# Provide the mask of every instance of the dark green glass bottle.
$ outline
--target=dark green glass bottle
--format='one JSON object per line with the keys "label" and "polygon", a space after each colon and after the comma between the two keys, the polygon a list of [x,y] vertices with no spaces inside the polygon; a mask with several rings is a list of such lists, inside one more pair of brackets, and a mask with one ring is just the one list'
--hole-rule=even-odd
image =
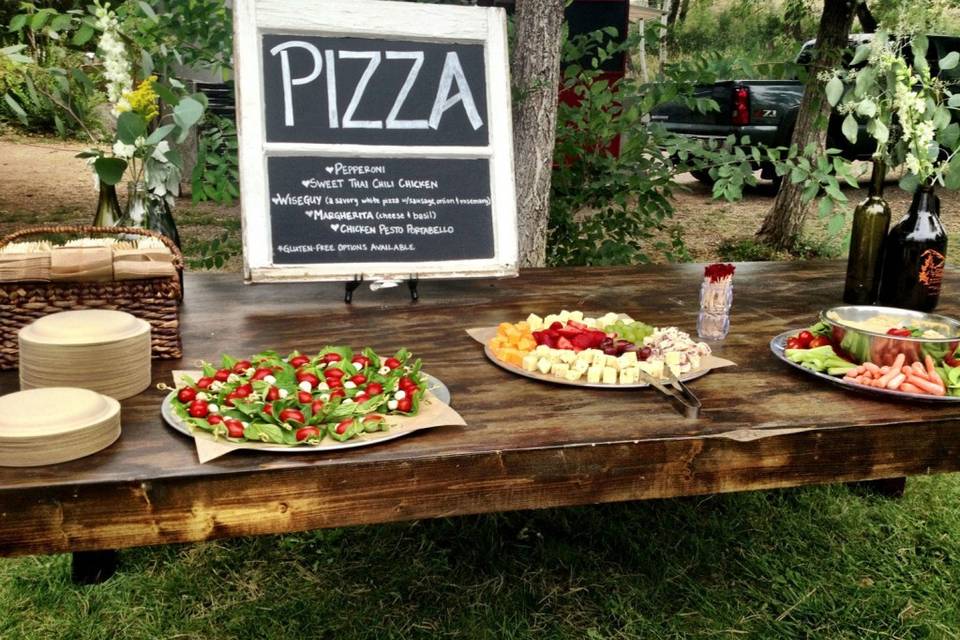
{"label": "dark green glass bottle", "polygon": [[882,196],[886,171],[885,163],[881,160],[874,160],[868,197],[859,203],[854,213],[843,299],[843,303],[862,305],[876,303],[880,285],[883,262],[883,250],[891,217],[891,209]]}
{"label": "dark green glass bottle", "polygon": [[126,226],[129,222],[120,207],[116,191],[115,185],[108,185],[100,181],[99,194],[97,208],[92,222],[92,226],[99,227],[107,227]]}
{"label": "dark green glass bottle", "polygon": [[937,305],[941,290],[947,250],[947,235],[939,218],[940,203],[931,186],[921,186],[915,194],[908,214],[892,228],[885,246],[885,253],[879,300],[883,305],[923,311],[932,311]]}

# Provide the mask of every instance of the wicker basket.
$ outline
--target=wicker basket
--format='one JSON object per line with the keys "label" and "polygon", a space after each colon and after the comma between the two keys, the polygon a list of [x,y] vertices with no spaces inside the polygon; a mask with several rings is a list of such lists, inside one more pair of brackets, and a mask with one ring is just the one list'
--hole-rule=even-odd
{"label": "wicker basket", "polygon": [[[18,362],[18,331],[40,317],[60,311],[90,309],[104,309],[125,311],[151,323],[153,358],[173,359],[182,357],[179,314],[179,306],[182,295],[179,277],[99,282],[0,282],[0,369],[16,369]],[[18,231],[0,239],[0,248],[16,240],[32,236],[56,234],[83,235],[140,235],[154,237],[163,242],[174,255],[173,264],[180,274],[184,265],[182,254],[170,239],[149,229],[123,227],[60,226],[53,225],[34,227]]]}

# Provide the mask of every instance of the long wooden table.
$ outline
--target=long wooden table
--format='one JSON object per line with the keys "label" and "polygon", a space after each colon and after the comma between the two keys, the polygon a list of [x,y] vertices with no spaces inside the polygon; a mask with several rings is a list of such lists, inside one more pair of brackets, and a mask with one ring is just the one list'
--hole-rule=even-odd
{"label": "long wooden table", "polygon": [[[361,288],[350,307],[342,303],[342,285],[300,284],[244,286],[236,274],[188,274],[183,312],[185,359],[154,363],[154,383],[171,382],[171,371],[226,352],[243,356],[266,348],[316,350],[326,344],[370,345],[386,351],[405,345],[424,359],[425,369],[445,382],[468,426],[437,429],[376,446],[328,454],[267,454],[237,451],[201,466],[191,440],[165,426],[158,412],[163,393],[154,389],[123,403],[123,435],[117,443],[97,455],[57,466],[0,470],[0,555],[89,551],[465,514],[877,479],[960,470],[960,413],[952,407],[900,404],[845,392],[792,371],[769,353],[768,340],[783,330],[810,325],[818,310],[839,300],[842,266],[836,263],[759,263],[738,265],[730,335],[718,351],[740,366],[711,373],[690,384],[705,405],[699,420],[684,419],[653,389],[626,391],[575,389],[518,378],[489,363],[463,329],[567,309],[625,311],[652,324],[675,324],[694,333],[702,265],[536,270],[505,281],[421,282],[421,301],[411,305],[405,287],[376,293]],[[960,276],[949,272],[941,311],[956,315]],[[16,373],[0,373],[0,394],[17,390]]]}

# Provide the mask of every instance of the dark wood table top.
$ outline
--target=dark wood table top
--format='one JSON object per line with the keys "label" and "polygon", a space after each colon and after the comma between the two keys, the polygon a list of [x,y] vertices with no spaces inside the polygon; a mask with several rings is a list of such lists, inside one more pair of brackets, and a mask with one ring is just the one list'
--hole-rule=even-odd
{"label": "dark wood table top", "polygon": [[[960,430],[957,408],[880,400],[843,391],[792,371],[769,354],[768,342],[776,333],[811,324],[819,310],[839,301],[843,264],[794,262],[742,264],[737,269],[730,335],[716,352],[739,366],[716,371],[689,384],[705,405],[699,420],[684,419],[653,389],[625,391],[577,389],[518,378],[489,363],[465,329],[570,309],[625,312],[650,324],[678,326],[694,335],[703,265],[531,270],[516,279],[421,283],[421,301],[411,305],[405,287],[374,293],[362,287],[350,307],[342,303],[342,284],[243,285],[238,274],[188,274],[183,312],[184,360],[154,362],[154,383],[171,382],[171,371],[227,353],[241,357],[265,349],[314,351],[327,344],[370,345],[385,352],[405,345],[424,360],[424,369],[444,381],[468,426],[436,429],[376,446],[333,453],[266,454],[239,450],[201,466],[191,440],[163,424],[158,409],[164,393],[153,389],[123,403],[123,435],[117,443],[99,454],[61,465],[23,469],[0,468],[0,554],[115,547],[463,513],[882,477],[956,469]],[[956,315],[960,276],[949,272],[940,312]],[[17,390],[16,373],[0,373],[0,394]]]}

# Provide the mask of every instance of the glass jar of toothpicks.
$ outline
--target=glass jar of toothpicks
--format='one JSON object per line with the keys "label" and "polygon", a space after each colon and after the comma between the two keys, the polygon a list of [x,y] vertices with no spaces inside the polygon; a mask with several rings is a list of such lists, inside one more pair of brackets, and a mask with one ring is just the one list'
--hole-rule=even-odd
{"label": "glass jar of toothpicks", "polygon": [[706,267],[700,293],[700,309],[697,326],[699,336],[702,340],[713,341],[723,340],[729,332],[730,320],[730,310],[732,305],[733,291],[732,280],[735,269],[734,265],[718,263]]}

